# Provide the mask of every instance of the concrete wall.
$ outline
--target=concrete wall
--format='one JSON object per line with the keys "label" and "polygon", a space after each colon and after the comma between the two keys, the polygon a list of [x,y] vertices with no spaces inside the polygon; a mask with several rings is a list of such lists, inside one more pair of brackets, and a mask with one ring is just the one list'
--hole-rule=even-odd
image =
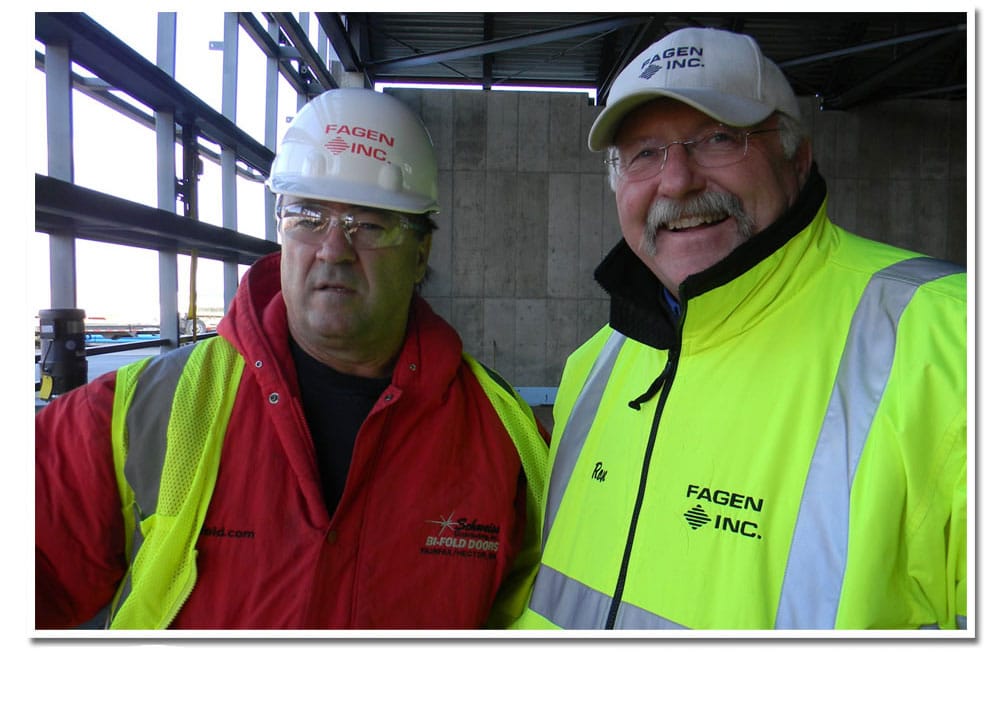
{"label": "concrete wall", "polygon": [[813,105],[803,102],[809,116],[817,161],[829,187],[829,214],[834,222],[861,235],[945,259],[965,263],[968,237],[967,171],[966,102],[924,101],[891,102],[847,112],[820,112]]}
{"label": "concrete wall", "polygon": [[[591,124],[598,111],[583,95],[563,94],[397,89],[389,91],[415,108],[427,124],[439,156],[441,209],[431,257],[432,275],[423,289],[424,297],[461,333],[467,350],[518,386],[557,386],[566,356],[607,321],[607,297],[592,278],[593,268],[620,237],[613,194],[609,189],[601,154],[591,154],[584,144]],[[841,113],[819,111],[812,101],[802,99],[803,112],[813,134],[816,159],[829,186],[831,219],[853,232],[963,263],[966,249],[966,102],[906,101]]]}

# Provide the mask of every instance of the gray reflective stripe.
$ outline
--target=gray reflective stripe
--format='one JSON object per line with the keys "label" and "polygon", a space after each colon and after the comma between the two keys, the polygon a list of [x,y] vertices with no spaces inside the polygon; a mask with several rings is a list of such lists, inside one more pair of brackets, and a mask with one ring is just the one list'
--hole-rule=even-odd
{"label": "gray reflective stripe", "polygon": [[[875,274],[864,291],[853,318],[834,388],[806,482],[779,607],[776,628],[830,629],[834,626],[846,562],[847,524],[851,482],[893,362],[897,323],[919,285],[964,270],[953,264],[925,258],[917,258],[897,263]],[[543,540],[544,545],[600,403],[625,337],[614,331],[598,357],[569,416],[553,464]],[[561,628],[603,629],[612,598],[542,564],[533,592],[529,608]],[[623,602],[615,626],[622,629],[678,628],[682,626]]]}
{"label": "gray reflective stripe", "polygon": [[615,623],[615,629],[631,630],[644,629],[676,629],[681,630],[689,628],[659,616],[653,613],[623,601],[619,606]]}
{"label": "gray reflective stripe", "polygon": [[174,395],[183,369],[195,347],[191,344],[151,360],[140,374],[133,397],[126,414],[128,445],[123,473],[135,496],[133,507],[134,524],[131,553],[120,594],[108,614],[107,627],[131,593],[132,581],[132,566],[144,541],[141,525],[142,520],[155,512],[166,451],[167,433]]}
{"label": "gray reflective stripe", "polygon": [[[963,630],[967,630],[967,616],[960,615],[956,615],[956,629]],[[929,624],[921,625],[919,629],[924,630],[940,630],[940,626],[935,623],[933,624]]]}
{"label": "gray reflective stripe", "polygon": [[[591,429],[610,377],[627,337],[613,330],[594,363],[569,415],[553,461],[543,537],[543,549],[585,441]],[[612,596],[593,589],[543,563],[534,585],[529,608],[563,629],[605,629],[612,602]],[[614,629],[684,629],[680,625],[648,611],[623,601],[619,604]]]}
{"label": "gray reflective stripe", "polygon": [[173,398],[183,369],[196,345],[192,344],[153,359],[142,372],[137,383],[135,392],[126,416],[126,424],[129,441],[128,451],[124,467],[124,474],[135,495],[143,519],[155,512],[166,450],[168,424],[170,419]]}
{"label": "gray reflective stripe", "polygon": [[850,492],[857,467],[892,367],[899,319],[920,285],[962,271],[956,265],[927,258],[918,258],[900,262],[876,273],[866,286],[853,316],[837,375],[806,480],[790,551],[775,623],[777,629],[832,629],[835,624],[846,565]]}
{"label": "gray reflective stripe", "polygon": [[589,433],[619,352],[626,339],[621,333],[613,330],[595,361],[569,415],[553,462],[542,537],[543,550],[557,512],[585,441]]}
{"label": "gray reflective stripe", "polygon": [[[626,339],[622,334],[613,330],[591,368],[566,422],[553,462],[542,537],[543,551],[563,497],[595,417],[617,357]],[[542,564],[531,595],[530,609],[565,629],[604,629],[612,598],[590,588]]]}
{"label": "gray reflective stripe", "polygon": [[[543,616],[558,627],[565,629],[604,629],[611,606],[612,597],[591,588],[543,564],[540,568],[534,587],[530,606],[533,611]],[[636,606],[621,602],[615,624],[615,629],[687,629],[682,626]]]}

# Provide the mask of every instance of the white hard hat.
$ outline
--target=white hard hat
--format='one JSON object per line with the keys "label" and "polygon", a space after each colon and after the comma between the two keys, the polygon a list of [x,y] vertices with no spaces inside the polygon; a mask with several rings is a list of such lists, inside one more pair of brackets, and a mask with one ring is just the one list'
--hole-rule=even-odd
{"label": "white hard hat", "polygon": [[606,107],[595,121],[589,135],[589,146],[592,151],[601,151],[612,144],[621,121],[635,108],[653,99],[667,97],[680,101],[728,125],[742,127],[759,123],[777,110],[799,120],[799,110],[793,90],[777,65],[763,54],[754,39],[746,35],[708,28],[685,28],[673,32],[650,46],[625,67],[610,88]]}
{"label": "white hard hat", "polygon": [[306,104],[293,119],[278,148],[267,183],[275,194],[345,203],[415,214],[438,212],[436,159],[430,136],[420,119],[401,101],[389,95],[362,88],[333,89],[319,95]]}

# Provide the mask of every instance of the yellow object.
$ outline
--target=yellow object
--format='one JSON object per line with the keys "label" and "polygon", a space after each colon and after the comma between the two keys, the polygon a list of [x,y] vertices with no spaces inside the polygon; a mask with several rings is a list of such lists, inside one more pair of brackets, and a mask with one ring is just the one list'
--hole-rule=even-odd
{"label": "yellow object", "polygon": [[46,375],[42,375],[39,393],[39,397],[43,400],[48,400],[51,398],[53,387],[53,377]]}
{"label": "yellow object", "polygon": [[[966,612],[966,276],[957,267],[854,236],[828,222],[822,210],[811,225],[746,273],[686,301],[678,346],[673,352],[649,347],[606,326],[569,357],[556,400],[542,563],[527,612],[515,625],[519,628],[629,629],[666,628],[747,630],[964,628]],[[663,379],[658,391],[647,395],[651,379]]]}
{"label": "yellow object", "polygon": [[111,629],[156,629],[168,626],[192,590],[197,577],[195,544],[214,488],[222,444],[245,361],[223,338],[215,338],[183,349],[192,349],[172,395],[173,407],[149,408],[169,413],[161,475],[155,485],[157,497],[155,506],[141,505],[127,467],[129,444],[125,420],[143,370],[149,365],[149,359],[118,370],[112,425],[115,465],[126,528],[126,553],[134,553],[131,565],[111,606]]}

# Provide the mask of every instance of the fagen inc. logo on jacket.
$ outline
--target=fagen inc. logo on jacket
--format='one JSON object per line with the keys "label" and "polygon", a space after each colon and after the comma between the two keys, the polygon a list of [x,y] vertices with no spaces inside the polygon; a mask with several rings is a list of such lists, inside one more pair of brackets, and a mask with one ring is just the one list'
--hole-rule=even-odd
{"label": "fagen inc. logo on jacket", "polygon": [[684,518],[693,531],[711,524],[714,530],[760,540],[764,539],[759,530],[759,517],[754,516],[754,520],[745,519],[745,515],[725,515],[721,513],[710,514],[702,505],[701,501],[746,511],[762,513],[764,503],[764,499],[730,491],[699,486],[691,484],[687,486],[686,497],[693,497],[700,502],[682,514]]}
{"label": "fagen inc. logo on jacket", "polygon": [[427,535],[420,550],[423,554],[454,557],[488,559],[495,560],[499,547],[500,527],[492,523],[481,523],[475,518],[471,519],[464,517],[455,518],[455,510],[446,517],[442,515],[436,520],[427,520],[426,523],[433,525],[431,534]]}

